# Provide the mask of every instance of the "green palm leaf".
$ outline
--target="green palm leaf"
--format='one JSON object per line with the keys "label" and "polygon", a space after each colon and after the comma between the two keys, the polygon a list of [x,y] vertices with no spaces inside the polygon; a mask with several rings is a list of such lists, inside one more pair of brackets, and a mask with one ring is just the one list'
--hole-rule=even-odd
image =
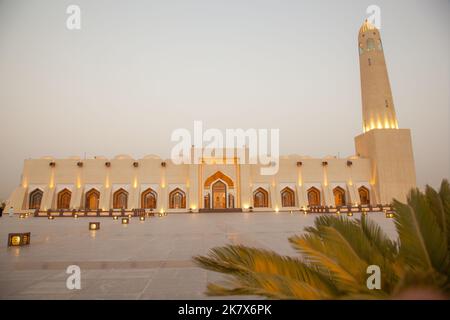
{"label": "green palm leaf", "polygon": [[407,265],[413,269],[432,270],[430,269],[440,270],[447,265],[448,259],[447,242],[442,231],[436,221],[436,216],[432,212],[424,195],[418,190],[412,190],[408,198],[408,205],[399,202],[395,200],[394,205],[396,212],[394,215],[394,220],[400,241],[400,257]]}
{"label": "green palm leaf", "polygon": [[295,298],[305,298],[310,293],[302,293],[298,290],[301,288],[311,287],[317,290],[316,294],[323,297],[335,295],[337,290],[331,281],[325,277],[316,270],[307,266],[299,260],[291,257],[283,257],[271,251],[249,248],[242,246],[230,246],[213,248],[207,256],[195,256],[193,262],[206,269],[231,275],[239,282],[227,282],[227,286],[208,285],[208,294],[217,294],[227,292],[235,294],[259,294],[266,296],[270,296],[284,297],[287,292],[296,292]]}

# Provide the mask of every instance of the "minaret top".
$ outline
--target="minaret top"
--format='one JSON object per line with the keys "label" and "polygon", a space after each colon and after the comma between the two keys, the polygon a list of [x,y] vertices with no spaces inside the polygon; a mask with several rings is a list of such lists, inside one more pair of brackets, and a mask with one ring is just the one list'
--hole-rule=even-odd
{"label": "minaret top", "polygon": [[367,31],[372,30],[378,30],[375,25],[374,25],[371,23],[366,19],[361,27],[360,26],[359,34],[361,34]]}

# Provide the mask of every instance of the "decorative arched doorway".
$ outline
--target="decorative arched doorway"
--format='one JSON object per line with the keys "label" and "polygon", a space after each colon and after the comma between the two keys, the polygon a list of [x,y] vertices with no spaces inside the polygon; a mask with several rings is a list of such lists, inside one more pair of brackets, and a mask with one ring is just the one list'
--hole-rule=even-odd
{"label": "decorative arched doorway", "polygon": [[290,188],[289,187],[285,187],[281,192],[281,195],[282,207],[294,207],[295,205],[295,195],[294,191]]}
{"label": "decorative arched doorway", "polygon": [[99,191],[95,189],[90,189],[86,194],[85,205],[86,209],[91,210],[97,210],[99,207],[100,192]]}
{"label": "decorative arched doorway", "polygon": [[116,209],[127,209],[128,201],[128,192],[125,190],[121,188],[114,193],[113,198],[113,208]]}
{"label": "decorative arched doorway", "polygon": [[338,206],[342,206],[346,205],[346,203],[345,190],[339,186],[335,188],[334,187],[333,192],[335,200],[335,205]]}
{"label": "decorative arched doorway", "polygon": [[57,200],[57,209],[66,209],[66,210],[70,208],[71,196],[71,191],[66,188],[64,189],[58,193]]}
{"label": "decorative arched doorway", "polygon": [[216,182],[212,184],[213,205],[213,209],[223,209],[227,208],[227,187],[225,183],[220,180],[217,180]]}
{"label": "decorative arched doorway", "polygon": [[177,188],[170,192],[169,197],[169,208],[172,209],[177,209],[186,208],[186,195],[184,191],[178,188]]}
{"label": "decorative arched doorway", "polygon": [[31,193],[29,199],[29,209],[40,209],[43,196],[43,191],[39,189],[36,189],[32,192]]}
{"label": "decorative arched doorway", "polygon": [[369,205],[370,203],[370,195],[369,191],[365,186],[361,186],[358,190],[361,205]]}
{"label": "decorative arched doorway", "polygon": [[144,209],[156,209],[157,205],[157,194],[153,189],[149,188],[143,192],[141,196],[141,208]]}
{"label": "decorative arched doorway", "polygon": [[317,188],[313,187],[312,187],[307,191],[308,203],[309,206],[320,206],[321,202],[320,196],[320,192]]}
{"label": "decorative arched doorway", "polygon": [[258,189],[254,191],[253,198],[254,207],[257,208],[267,208],[268,206],[268,198],[269,200],[268,192],[264,189],[260,187]]}

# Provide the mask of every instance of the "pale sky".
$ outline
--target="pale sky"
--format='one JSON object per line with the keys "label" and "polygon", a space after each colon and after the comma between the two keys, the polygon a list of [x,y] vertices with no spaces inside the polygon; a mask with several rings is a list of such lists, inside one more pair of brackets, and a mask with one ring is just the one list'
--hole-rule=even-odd
{"label": "pale sky", "polygon": [[[367,16],[366,8],[373,3],[381,8],[381,32],[399,126],[411,129],[419,187],[427,184],[438,185],[442,178],[450,176],[449,137],[449,56],[450,5],[448,0],[414,1],[334,1],[169,0],[147,1],[79,0],[63,1],[0,0],[0,178],[0,200],[5,199],[18,184],[24,159],[51,155],[58,158],[126,154],[139,158],[147,154],[169,157],[171,148],[170,133],[177,128],[193,129],[193,120],[202,120],[206,128],[280,128],[280,154],[296,154],[320,157],[331,155],[349,156],[354,154],[354,137],[362,132],[360,83],[357,38],[359,27]],[[66,27],[66,7],[75,3],[81,7],[81,30],[69,31]]]}

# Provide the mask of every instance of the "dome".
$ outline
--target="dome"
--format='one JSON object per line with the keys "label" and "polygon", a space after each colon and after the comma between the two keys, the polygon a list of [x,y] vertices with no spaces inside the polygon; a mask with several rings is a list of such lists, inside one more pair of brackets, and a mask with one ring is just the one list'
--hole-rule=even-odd
{"label": "dome", "polygon": [[161,159],[160,156],[152,154],[148,155],[144,156],[143,160],[144,159]]}
{"label": "dome", "polygon": [[362,26],[360,28],[359,32],[360,34],[370,30],[378,30],[375,26],[366,19]]}
{"label": "dome", "polygon": [[130,155],[122,154],[120,155],[118,155],[113,159],[117,160],[132,159],[133,159]]}

